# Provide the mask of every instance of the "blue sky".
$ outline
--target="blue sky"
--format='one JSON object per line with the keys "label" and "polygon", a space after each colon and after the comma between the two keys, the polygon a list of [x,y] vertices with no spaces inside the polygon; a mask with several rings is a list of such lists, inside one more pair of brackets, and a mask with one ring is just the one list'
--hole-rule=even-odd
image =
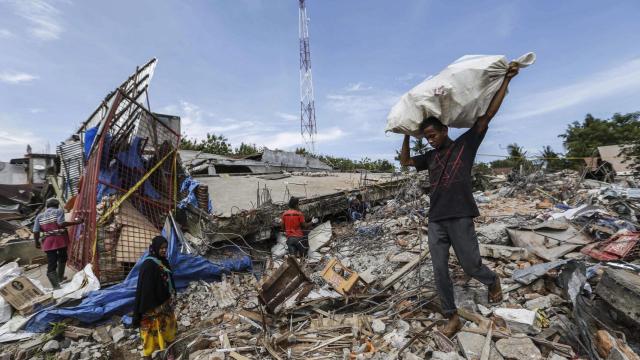
{"label": "blue sky", "polygon": [[[0,0],[0,161],[22,155],[28,143],[36,152],[51,148],[71,134],[103,98],[140,64],[155,56],[160,60],[150,89],[151,110],[183,116],[183,133],[190,137],[202,137],[207,131],[225,134],[235,146],[241,141],[285,149],[299,147],[298,26],[297,0],[137,1]],[[640,110],[640,2],[635,0],[608,2],[594,1],[544,1],[308,0],[318,133],[318,150],[323,153],[354,158],[393,158],[403,136],[383,133],[388,111],[401,94],[464,54],[503,54],[513,59],[528,51],[535,51],[539,59],[512,82],[510,94],[492,124],[479,153],[484,154],[504,154],[506,145],[515,141],[535,153],[545,144],[563,152],[559,137],[569,122],[582,120],[587,112],[599,117]]]}

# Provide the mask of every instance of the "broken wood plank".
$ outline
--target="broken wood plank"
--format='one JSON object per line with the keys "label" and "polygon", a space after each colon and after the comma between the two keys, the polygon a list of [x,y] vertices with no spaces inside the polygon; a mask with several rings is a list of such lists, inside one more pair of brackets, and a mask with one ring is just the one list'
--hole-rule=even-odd
{"label": "broken wood plank", "polygon": [[395,272],[390,276],[382,282],[382,288],[386,288],[392,285],[401,278],[416,267],[420,262],[426,258],[429,253],[429,249],[425,249],[422,253],[411,261]]}
{"label": "broken wood plank", "polygon": [[231,348],[231,346],[228,337],[226,333],[222,333],[224,334],[220,335],[220,342],[224,348]]}
{"label": "broken wood plank", "polygon": [[491,323],[491,321],[483,316],[479,314],[466,310],[463,308],[459,308],[457,311],[458,315],[467,320],[472,321],[478,325],[483,331],[486,331]]}
{"label": "broken wood plank", "polygon": [[492,341],[493,323],[494,322],[491,322],[487,331],[485,342],[483,346],[480,358],[480,360],[489,360],[491,345]]}
{"label": "broken wood plank", "polygon": [[321,348],[338,341],[348,336],[349,336],[353,335],[351,334],[347,333],[349,334],[344,334],[333,338],[317,346],[305,351],[300,355],[304,355],[308,353],[316,350]]}
{"label": "broken wood plank", "polygon": [[251,359],[238,353],[234,351],[232,352],[230,352],[229,355],[230,357],[236,360],[249,360]]}

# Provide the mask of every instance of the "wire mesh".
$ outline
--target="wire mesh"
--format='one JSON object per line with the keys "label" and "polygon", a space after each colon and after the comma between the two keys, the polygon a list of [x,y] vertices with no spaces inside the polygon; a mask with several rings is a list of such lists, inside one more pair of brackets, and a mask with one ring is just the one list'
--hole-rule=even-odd
{"label": "wire mesh", "polygon": [[167,215],[174,206],[174,201],[177,147],[179,143],[179,134],[150,113],[145,107],[135,101],[137,97],[123,89],[118,89],[103,121],[96,125],[100,130],[90,153],[80,191],[74,210],[74,216],[84,218],[84,223],[72,229],[73,238],[70,255],[72,265],[78,269],[88,263],[93,264],[94,270],[102,283],[112,283],[122,280],[148,247],[153,237],[159,235]]}

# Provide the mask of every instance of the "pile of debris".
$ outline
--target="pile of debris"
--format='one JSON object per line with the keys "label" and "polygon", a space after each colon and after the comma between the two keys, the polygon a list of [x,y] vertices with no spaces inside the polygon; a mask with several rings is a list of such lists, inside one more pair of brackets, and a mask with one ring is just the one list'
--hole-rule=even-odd
{"label": "pile of debris", "polygon": [[[576,173],[565,172],[528,178],[529,185],[505,182],[500,188],[482,194],[490,200],[481,205],[483,215],[477,223],[484,262],[501,276],[504,286],[505,300],[496,306],[487,303],[486,287],[466,276],[453,257],[451,263],[459,313],[467,322],[462,330],[449,340],[437,328],[442,322],[435,293],[426,238],[426,212],[428,200],[418,179],[411,179],[398,197],[373,208],[366,220],[352,223],[323,223],[311,232],[309,256],[301,262],[286,256],[282,240],[274,246],[258,281],[252,277],[236,275],[217,285],[194,284],[187,291],[180,315],[185,331],[175,345],[184,359],[233,358],[385,359],[392,358],[490,359],[541,358],[638,358],[638,333],[633,331],[640,323],[636,310],[640,304],[640,268],[637,254],[638,222],[611,208],[618,200],[637,208],[634,188],[624,187],[613,201],[608,189],[619,185],[604,184],[595,190],[591,181],[581,181]],[[628,244],[630,250],[618,253],[617,261],[600,262],[591,247],[599,248],[619,241]]]}
{"label": "pile of debris", "polygon": [[[273,221],[291,195],[288,185],[302,186],[306,197],[306,184],[283,184],[283,203],[275,203],[268,186],[257,184],[257,206],[224,216],[215,216],[208,192],[215,186],[191,177],[196,174],[259,173],[262,182],[303,175],[328,182],[340,177],[324,164],[270,149],[240,160],[182,151],[186,169],[178,167],[179,118],[153,113],[142,105],[155,64],[154,58],[111,93],[74,135],[58,147],[60,170],[53,157],[32,154],[15,166],[0,168],[1,179],[27,174],[34,186],[0,185],[0,243],[23,243],[32,248],[30,227],[45,198],[55,196],[85,222],[70,229],[70,263],[78,272],[58,290],[52,291],[37,280],[43,255],[30,257],[29,265],[10,252],[1,255],[0,271],[0,359],[130,359],[139,357],[142,347],[137,331],[128,327],[140,260],[151,238],[163,232],[170,240],[170,257],[179,291],[177,297],[178,337],[169,348],[180,359],[449,359],[566,359],[578,357],[596,359],[640,359],[640,189],[634,177],[618,178],[613,184],[589,179],[572,170],[475,178],[479,190],[474,195],[482,213],[475,221],[482,261],[502,278],[504,297],[500,304],[488,304],[486,287],[467,276],[452,255],[450,263],[459,315],[466,321],[461,331],[448,339],[438,328],[444,321],[435,289],[428,243],[429,180],[422,174],[403,175],[385,182],[367,178],[367,173],[355,174],[348,189],[336,188],[314,199],[302,199],[308,215],[328,218],[309,232],[309,252],[303,260],[287,256],[286,238],[280,234],[267,245],[244,237],[251,233],[264,240],[280,228]],[[372,202],[363,221],[344,222],[348,199],[356,189]],[[235,177],[232,185],[237,188],[242,177]],[[168,351],[158,351],[155,357],[165,357]]]}
{"label": "pile of debris", "polygon": [[[453,255],[450,262],[459,314],[467,323],[452,339],[438,331],[443,321],[435,291],[426,234],[429,199],[425,192],[426,178],[418,175],[408,179],[396,197],[372,206],[365,220],[353,222],[323,222],[309,233],[310,250],[305,260],[288,257],[282,235],[268,252],[244,241],[235,245],[237,251],[252,255],[254,266],[252,273],[228,272],[217,282],[194,281],[178,295],[176,310],[179,325],[178,337],[170,348],[181,359],[305,358],[310,359],[425,359],[538,359],[547,358],[638,359],[640,335],[640,274],[638,211],[640,200],[633,179],[614,184],[583,180],[577,173],[565,172],[532,176],[525,181],[501,182],[498,187],[475,195],[487,198],[479,204],[482,216],[475,219],[483,261],[502,278],[504,297],[502,304],[488,304],[486,287],[466,276]],[[98,327],[88,327],[73,320],[57,323],[49,333],[32,337],[29,341],[5,346],[17,358],[47,358],[50,354],[69,359],[134,358],[140,354],[141,343],[136,331],[125,328],[117,315]],[[224,252],[212,250],[210,257],[218,260]]]}

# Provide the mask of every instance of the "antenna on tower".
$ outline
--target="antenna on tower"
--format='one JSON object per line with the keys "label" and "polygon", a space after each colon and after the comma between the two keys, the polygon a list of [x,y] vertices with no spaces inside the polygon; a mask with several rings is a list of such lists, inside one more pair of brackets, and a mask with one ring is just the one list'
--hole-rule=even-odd
{"label": "antenna on tower", "polygon": [[301,112],[300,116],[301,122],[301,134],[305,142],[308,151],[315,154],[315,138],[317,133],[316,124],[315,109],[311,65],[311,60],[309,43],[308,18],[305,4],[305,0],[299,0],[299,33],[300,55],[300,98]]}

